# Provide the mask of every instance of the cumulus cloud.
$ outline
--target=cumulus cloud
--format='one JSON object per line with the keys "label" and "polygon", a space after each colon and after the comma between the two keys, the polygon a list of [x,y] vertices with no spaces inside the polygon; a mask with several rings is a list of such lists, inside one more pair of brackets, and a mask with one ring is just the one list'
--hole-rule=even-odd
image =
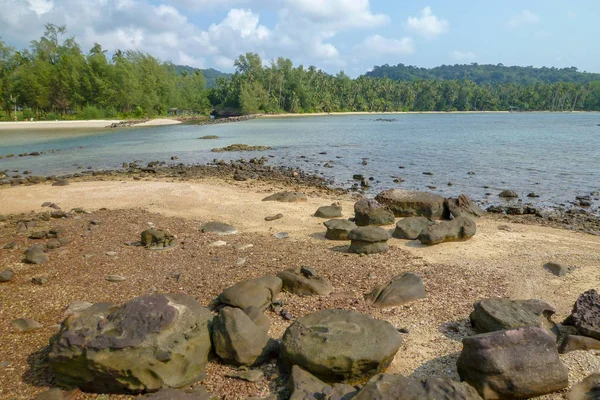
{"label": "cumulus cloud", "polygon": [[477,55],[472,52],[468,51],[465,51],[455,50],[450,53],[451,57],[454,61],[461,62],[471,62],[477,59]]}
{"label": "cumulus cloud", "polygon": [[284,0],[285,7],[297,15],[301,15],[312,22],[318,24],[327,24],[332,29],[342,29],[379,26],[389,22],[389,16],[382,14],[373,14],[370,9],[370,0]]}
{"label": "cumulus cloud", "polygon": [[506,24],[510,27],[515,28],[524,25],[529,25],[536,24],[540,22],[540,17],[527,9],[521,10],[521,12],[510,17]]}
{"label": "cumulus cloud", "polygon": [[28,6],[30,10],[34,12],[38,15],[42,15],[47,13],[53,9],[54,5],[54,4],[52,0],[27,0]]}
{"label": "cumulus cloud", "polygon": [[434,38],[448,31],[449,29],[449,22],[433,14],[431,7],[427,6],[421,12],[420,17],[416,17],[410,16],[406,23],[407,30],[414,33],[430,39]]}
{"label": "cumulus cloud", "polygon": [[400,39],[396,39],[386,38],[379,35],[372,35],[364,39],[364,41],[355,47],[355,52],[360,56],[366,57],[377,56],[400,56],[414,53],[415,49],[413,38],[408,37],[404,37]]}

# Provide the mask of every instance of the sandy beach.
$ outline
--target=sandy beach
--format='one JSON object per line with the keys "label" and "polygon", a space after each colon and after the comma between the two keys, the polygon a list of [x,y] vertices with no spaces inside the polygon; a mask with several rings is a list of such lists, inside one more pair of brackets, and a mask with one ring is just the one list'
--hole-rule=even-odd
{"label": "sandy beach", "polygon": [[[348,197],[307,192],[310,200],[302,203],[262,202],[264,197],[282,189],[266,183],[232,182],[211,179],[199,182],[135,181],[130,180],[74,182],[67,186],[34,185],[0,189],[4,215],[23,214],[0,224],[0,270],[11,267],[15,272],[15,280],[0,285],[3,301],[0,311],[0,329],[5,345],[0,348],[0,362],[8,362],[10,367],[0,368],[0,398],[26,399],[44,390],[50,383],[42,352],[53,332],[52,326],[62,321],[64,308],[74,300],[123,302],[133,297],[153,292],[186,292],[205,306],[224,289],[241,280],[258,277],[301,265],[309,265],[331,281],[334,287],[333,295],[300,298],[283,293],[286,308],[295,317],[326,308],[342,308],[367,313],[408,330],[401,349],[387,372],[420,378],[438,376],[458,378],[455,362],[461,349],[461,338],[474,333],[467,320],[474,301],[484,298],[542,299],[557,308],[553,321],[560,322],[567,316],[580,293],[599,286],[600,237],[555,228],[499,222],[486,216],[477,220],[477,236],[468,241],[426,247],[415,241],[392,239],[388,253],[364,257],[347,253],[345,242],[324,241],[323,220],[313,216],[317,207],[337,202],[342,204],[344,218],[353,217],[353,200]],[[58,225],[66,228],[70,244],[49,253],[50,261],[42,266],[22,264],[23,249],[37,241],[15,231],[15,221],[25,220],[48,210],[41,205],[51,201],[67,211],[78,206],[89,212],[66,219],[40,223],[35,230]],[[383,310],[370,307],[362,297],[373,288],[404,272],[415,272],[423,277],[428,297],[399,307]],[[204,385],[215,394],[231,399],[269,395],[277,377],[254,384],[223,377],[233,369],[215,360],[209,364]],[[169,230],[184,244],[167,252],[151,252],[122,244],[136,239],[149,225]],[[561,356],[572,385],[600,368],[596,352],[575,351]],[[199,232],[199,226],[206,221],[220,221],[234,225],[241,232],[235,236],[219,237]],[[25,334],[14,332],[9,322],[20,317],[34,318],[44,326],[41,330]],[[550,260],[578,267],[573,273],[561,278],[548,273],[542,266]],[[271,322],[270,337],[280,338],[290,322],[269,311]],[[105,282],[104,276],[115,273],[128,279],[118,283]],[[42,276],[48,281],[42,286],[32,284],[30,279]],[[76,393],[74,399],[97,399],[97,395]],[[283,213],[283,219],[267,222],[265,216]],[[273,236],[279,232],[288,232],[289,238],[281,241]],[[14,250],[1,249],[9,240],[17,243]],[[542,399],[560,399],[563,394],[555,393]],[[124,399],[132,397],[112,395],[101,399]],[[239,251],[236,245],[253,244],[251,248]],[[210,247],[217,240],[225,240],[225,246]]]}
{"label": "sandy beach", "polygon": [[[27,130],[52,129],[94,129],[105,128],[114,123],[123,122],[120,120],[78,120],[74,121],[29,121],[7,122],[0,122],[0,131]],[[139,127],[150,126],[159,126],[179,124],[182,122],[172,119],[154,119],[134,125]]]}

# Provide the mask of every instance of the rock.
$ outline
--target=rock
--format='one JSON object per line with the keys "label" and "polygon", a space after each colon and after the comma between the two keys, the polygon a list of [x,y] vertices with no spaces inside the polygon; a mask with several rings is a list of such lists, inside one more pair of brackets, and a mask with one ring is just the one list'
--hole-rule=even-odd
{"label": "rock", "polygon": [[31,280],[32,283],[38,285],[43,285],[47,283],[47,278],[43,277],[33,277]]}
{"label": "rock", "polygon": [[474,310],[470,316],[471,325],[473,326],[477,333],[482,333],[526,327],[539,327],[547,330],[547,332],[555,337],[558,335],[558,328],[551,318],[556,311],[551,305],[539,300],[512,300],[504,298],[492,298],[478,301],[474,305]]}
{"label": "rock", "polygon": [[600,399],[600,374],[594,373],[585,378],[584,380],[574,385],[566,396],[566,400],[596,400]]}
{"label": "rock", "polygon": [[390,364],[401,344],[401,336],[389,322],[374,319],[369,316],[346,310],[329,309],[304,316],[288,327],[283,336],[281,348],[281,358],[290,365],[297,365],[327,382],[344,382],[352,384],[366,381],[375,374],[385,371]]}
{"label": "rock", "polygon": [[445,216],[446,218],[454,217],[454,218],[462,216],[473,218],[481,217],[484,213],[483,209],[480,208],[477,204],[473,203],[469,196],[465,194],[461,194],[458,198],[447,198],[445,201],[445,206],[449,215]]}
{"label": "rock", "polygon": [[148,249],[164,249],[173,247],[177,245],[177,242],[174,236],[168,232],[164,230],[159,230],[152,228],[147,230],[146,230],[141,233],[141,244]]}
{"label": "rock", "polygon": [[249,370],[243,371],[244,370],[228,374],[225,374],[225,377],[233,378],[243,380],[249,382],[257,382],[262,381],[265,377],[264,373],[260,370]]}
{"label": "rock", "polygon": [[47,232],[45,231],[37,231],[39,232],[34,232],[28,237],[31,239],[32,239],[36,240],[45,238],[47,236]]}
{"label": "rock", "polygon": [[61,241],[57,239],[49,239],[46,243],[46,248],[51,250],[56,249],[61,247],[62,245]]}
{"label": "rock", "polygon": [[432,225],[428,225],[421,233],[417,239],[422,243],[428,245],[433,245],[451,241],[459,241],[468,239],[476,234],[476,224],[473,220],[466,217],[458,217],[451,221],[445,221]]}
{"label": "rock", "polygon": [[558,391],[568,386],[568,374],[566,369],[559,358],[554,339],[544,329],[536,327],[528,327],[504,331],[499,331],[463,338],[463,349],[457,362],[457,367],[461,380],[465,381],[475,388],[484,399],[524,399]]}
{"label": "rock", "polygon": [[580,295],[574,305],[571,315],[562,324],[575,326],[581,334],[595,339],[600,340],[600,296],[596,290],[592,289]]}
{"label": "rock", "polygon": [[68,214],[64,211],[56,210],[58,211],[53,211],[51,214],[51,218],[60,219],[68,218]]}
{"label": "rock", "polygon": [[518,198],[518,194],[515,191],[511,190],[503,190],[499,195],[499,197],[504,198]]}
{"label": "rock", "polygon": [[105,279],[110,282],[118,282],[125,281],[126,279],[125,277],[118,275],[107,275]]}
{"label": "rock", "polygon": [[544,265],[545,269],[549,272],[557,276],[561,277],[565,276],[569,273],[572,272],[573,268],[559,263],[551,262],[549,262]]}
{"label": "rock", "polygon": [[342,217],[342,207],[340,206],[323,206],[318,208],[314,215],[315,217],[322,218],[330,219],[333,218],[338,218]]}
{"label": "rock", "polygon": [[393,237],[400,239],[413,240],[417,239],[423,230],[428,226],[434,224],[433,220],[423,217],[407,217],[409,218],[404,218],[397,222]]}
{"label": "rock", "polygon": [[198,388],[194,388],[192,391],[188,390],[180,390],[168,388],[164,389],[161,389],[154,393],[147,394],[140,398],[145,398],[151,400],[218,400],[218,397],[213,395],[208,392],[202,387]]}
{"label": "rock", "polygon": [[272,150],[272,148],[268,146],[252,146],[244,144],[234,144],[221,148],[215,148],[210,151],[215,152],[228,152],[249,151],[259,151]]}
{"label": "rock", "polygon": [[287,386],[291,394],[289,400],[310,400],[314,399],[335,400],[348,400],[353,398],[356,393],[356,389],[350,385],[335,383],[333,387],[320,380],[296,365],[293,365]]}
{"label": "rock", "polygon": [[108,251],[104,253],[106,254],[105,255],[110,257],[114,257],[118,255],[118,253],[114,251]]}
{"label": "rock", "polygon": [[110,303],[96,304],[64,320],[60,332],[51,342],[49,361],[58,385],[78,387],[85,391],[105,393],[114,393],[152,391],[167,387],[183,387],[198,381],[202,378],[211,346],[209,328],[213,315],[195,300],[184,294],[154,294],[133,299],[118,307]]}
{"label": "rock", "polygon": [[58,180],[53,183],[52,182],[52,186],[68,186],[69,184],[70,183],[66,180]]}
{"label": "rock", "polygon": [[303,274],[302,268],[297,268],[293,269],[289,269],[281,272],[276,275],[283,281],[283,290],[299,296],[305,296],[320,295],[324,296],[328,295],[333,291],[333,287],[329,281],[322,277],[318,276],[305,276],[308,274]]}
{"label": "rock", "polygon": [[281,192],[268,196],[261,201],[267,201],[288,202],[304,202],[308,201],[308,200],[305,194],[300,192]]}
{"label": "rock", "polygon": [[66,231],[65,228],[61,227],[52,227],[48,232],[47,237],[50,238],[61,238],[65,235]]}
{"label": "rock", "polygon": [[238,171],[236,171],[233,175],[233,179],[236,181],[246,181],[249,179],[248,175]]}
{"label": "rock", "polygon": [[2,246],[2,249],[9,250],[11,250],[17,248],[17,246],[16,242],[8,242]]}
{"label": "rock", "polygon": [[448,378],[429,378],[423,381],[397,375],[378,374],[369,380],[353,399],[356,400],[395,400],[399,399],[416,400],[481,400],[481,398],[475,389],[467,383],[454,381]]}
{"label": "rock", "polygon": [[272,216],[268,216],[264,218],[266,222],[267,221],[269,222],[274,221],[280,219],[282,219],[284,217],[283,214],[280,213]]}
{"label": "rock", "polygon": [[235,365],[242,365],[249,366],[258,365],[264,362],[276,347],[274,341],[268,337],[266,333],[260,328],[240,309],[231,307],[225,307],[220,310],[219,315],[214,318],[212,328],[212,340],[215,352],[224,362]]}
{"label": "rock", "polygon": [[581,351],[596,350],[600,350],[600,340],[594,339],[589,337],[576,335],[567,335],[562,342],[559,348],[559,353],[564,354],[572,351],[583,350]]}
{"label": "rock", "polygon": [[349,240],[348,236],[349,232],[357,228],[357,225],[351,221],[339,219],[333,219],[329,221],[323,223],[327,229],[327,231],[324,237],[330,240]]}
{"label": "rock", "polygon": [[375,225],[377,226],[394,224],[395,218],[393,213],[385,208],[374,199],[361,199],[355,203],[354,208],[356,225],[363,226]]}
{"label": "rock", "polygon": [[223,241],[217,241],[207,245],[210,247],[222,247],[227,245],[227,242]]}
{"label": "rock", "polygon": [[421,299],[426,297],[425,287],[422,280],[418,275],[411,273],[406,273],[395,277],[389,283],[375,288],[371,293],[366,296],[366,300],[374,307],[379,308],[387,308],[399,306],[415,300]]}
{"label": "rock", "polygon": [[0,273],[0,282],[7,282],[11,281],[14,276],[14,272],[10,269],[6,269],[1,272]]}
{"label": "rock", "polygon": [[285,239],[289,238],[289,234],[286,232],[280,232],[274,235],[276,239]]}
{"label": "rock", "polygon": [[88,302],[82,301],[72,301],[67,307],[64,312],[64,316],[67,317],[80,313],[86,309],[92,306],[93,306],[93,304]]}
{"label": "rock", "polygon": [[53,388],[41,393],[34,398],[34,400],[66,400],[66,397],[64,395],[62,390],[58,388]]}
{"label": "rock", "polygon": [[526,212],[524,207],[518,206],[510,206],[506,208],[506,213],[509,215],[524,215]]}
{"label": "rock", "polygon": [[253,244],[237,244],[233,246],[235,250],[239,251],[243,251],[253,247]]}
{"label": "rock", "polygon": [[238,232],[234,226],[230,225],[220,222],[212,221],[214,222],[209,222],[202,225],[200,229],[202,233],[212,233],[216,234],[220,236],[237,234]]}
{"label": "rock", "polygon": [[351,241],[351,244],[349,248],[349,252],[361,254],[373,254],[385,252],[389,250],[389,246],[387,242],[391,236],[387,231],[379,227],[368,226],[366,227],[360,227],[351,231],[348,236]]}
{"label": "rock", "polygon": [[426,192],[408,191],[397,189],[391,189],[380,193],[374,198],[380,203],[394,213],[395,217],[400,217],[423,216],[429,218],[438,219],[442,217],[444,213],[444,208],[445,198],[439,195]]}
{"label": "rock", "polygon": [[529,198],[539,198],[540,196],[533,192],[530,193],[526,196]]}
{"label": "rock", "polygon": [[32,319],[26,318],[20,318],[12,321],[12,327],[18,332],[25,333],[29,332],[43,328],[43,325],[36,321]]}
{"label": "rock", "polygon": [[281,291],[283,283],[280,278],[273,276],[266,276],[259,278],[241,282],[223,291],[217,298],[217,304],[222,304],[243,309],[253,306],[257,307],[262,311],[266,310]]}
{"label": "rock", "polygon": [[25,252],[25,262],[32,264],[42,264],[48,261],[49,259],[48,255],[44,253],[44,248],[40,245],[33,245],[28,248]]}
{"label": "rock", "polygon": [[268,333],[270,326],[270,319],[266,316],[262,310],[255,306],[250,306],[243,310],[246,315],[260,328],[266,333]]}

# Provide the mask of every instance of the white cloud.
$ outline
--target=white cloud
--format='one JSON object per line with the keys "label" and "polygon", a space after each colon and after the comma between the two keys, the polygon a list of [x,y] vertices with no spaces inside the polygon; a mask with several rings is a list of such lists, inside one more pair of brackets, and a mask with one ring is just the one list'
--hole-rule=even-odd
{"label": "white cloud", "polygon": [[228,9],[232,7],[236,7],[242,5],[244,5],[251,2],[251,0],[169,0],[168,2],[176,7],[191,10],[221,9]]}
{"label": "white cloud", "polygon": [[463,51],[455,50],[450,53],[452,59],[458,62],[471,62],[477,59],[477,55],[472,52],[468,51]]}
{"label": "white cloud", "polygon": [[360,28],[380,26],[389,22],[389,16],[382,14],[373,14],[370,9],[370,0],[284,0],[284,3],[287,8],[297,15],[302,16],[314,23],[319,24],[328,24],[330,29],[337,29]]}
{"label": "white cloud", "polygon": [[519,13],[511,16],[507,22],[507,25],[512,28],[515,28],[523,25],[527,25],[536,24],[540,22],[540,17],[528,9],[524,9]]}
{"label": "white cloud", "polygon": [[379,35],[368,36],[362,43],[355,47],[355,51],[359,57],[384,56],[400,56],[414,53],[415,49],[414,42],[411,37],[406,37],[399,39],[392,39],[383,37]]}
{"label": "white cloud", "polygon": [[434,38],[448,31],[449,27],[449,21],[440,18],[433,14],[431,7],[427,6],[421,12],[421,17],[416,17],[410,16],[407,21],[406,26],[407,30],[408,30],[429,39]]}
{"label": "white cloud", "polygon": [[[41,15],[45,14],[49,12],[53,9],[54,5],[53,1],[51,0],[27,0],[28,5],[29,4],[28,8],[32,11],[36,13],[37,15]],[[5,9],[4,11],[6,12],[10,12],[9,10]]]}

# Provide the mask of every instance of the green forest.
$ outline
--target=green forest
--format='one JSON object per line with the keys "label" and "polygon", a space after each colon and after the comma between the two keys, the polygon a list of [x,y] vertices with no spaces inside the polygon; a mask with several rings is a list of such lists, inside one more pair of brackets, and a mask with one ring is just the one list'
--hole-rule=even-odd
{"label": "green forest", "polygon": [[54,119],[142,118],[166,115],[175,110],[186,113],[225,116],[260,113],[301,113],[358,111],[379,112],[402,111],[600,111],[600,75],[578,72],[574,67],[568,69],[472,65],[442,66],[430,70],[402,65],[377,67],[368,74],[352,79],[343,72],[333,75],[314,67],[294,66],[289,59],[279,58],[266,64],[257,54],[248,53],[236,59],[234,74],[224,74],[214,70],[199,70],[162,61],[149,54],[131,50],[117,50],[111,56],[97,43],[86,55],[74,38],[67,36],[66,27],[47,24],[44,36],[32,42],[28,49],[17,50],[0,41],[0,119],[12,120],[16,109],[20,118]]}

